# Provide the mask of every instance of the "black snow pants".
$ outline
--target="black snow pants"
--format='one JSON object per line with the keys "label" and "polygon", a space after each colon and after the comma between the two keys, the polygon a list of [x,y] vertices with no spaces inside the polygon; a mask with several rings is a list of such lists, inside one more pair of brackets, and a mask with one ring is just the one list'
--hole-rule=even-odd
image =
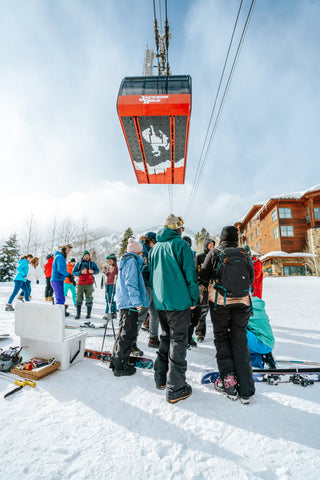
{"label": "black snow pants", "polygon": [[128,363],[129,358],[131,351],[131,347],[136,341],[137,337],[137,333],[138,311],[135,309],[124,309],[120,310],[119,329],[113,348],[112,361],[116,368],[120,368],[122,363]]}
{"label": "black snow pants", "polygon": [[205,305],[201,305],[199,308],[201,309],[200,317],[195,331],[196,335],[199,336],[205,337],[206,333],[206,320],[207,314],[209,310],[209,306]]}
{"label": "black snow pants", "polygon": [[160,337],[160,344],[154,367],[155,373],[155,381],[157,385],[167,385],[167,393],[178,391],[186,385],[186,377],[187,363],[186,358],[188,329],[191,317],[191,310],[187,309],[182,311],[158,311],[162,330]]}
{"label": "black snow pants", "polygon": [[214,336],[214,342],[216,349],[216,355],[219,371],[222,378],[229,373],[234,372],[237,378],[239,395],[243,397],[249,397],[255,394],[255,388],[252,376],[252,368],[246,333],[249,318],[251,310],[250,307],[243,304],[237,304],[222,306],[218,304],[215,308],[213,303],[209,301],[211,318],[213,324]]}
{"label": "black snow pants", "polygon": [[45,294],[45,298],[54,296],[53,295],[53,289],[51,285],[51,277],[46,277],[46,281]]}

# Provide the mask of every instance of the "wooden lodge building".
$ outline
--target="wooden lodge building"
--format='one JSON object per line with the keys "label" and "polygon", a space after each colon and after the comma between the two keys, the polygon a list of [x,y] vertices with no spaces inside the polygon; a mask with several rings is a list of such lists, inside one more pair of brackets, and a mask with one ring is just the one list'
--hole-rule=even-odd
{"label": "wooden lodge building", "polygon": [[242,246],[248,245],[250,249],[262,255],[260,258],[263,264],[264,275],[296,275],[319,274],[320,242],[320,184],[304,192],[278,196],[270,199],[264,204],[254,204],[240,222],[234,223],[239,231],[239,235]]}

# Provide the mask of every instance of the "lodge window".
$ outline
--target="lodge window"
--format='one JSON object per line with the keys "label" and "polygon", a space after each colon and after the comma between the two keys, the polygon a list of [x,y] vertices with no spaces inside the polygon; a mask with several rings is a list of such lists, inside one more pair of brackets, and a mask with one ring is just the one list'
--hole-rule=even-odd
{"label": "lodge window", "polygon": [[258,253],[260,250],[260,242],[257,242],[256,245],[256,249]]}
{"label": "lodge window", "polygon": [[250,220],[249,224],[249,228],[252,228],[252,220]]}
{"label": "lodge window", "polygon": [[291,212],[291,208],[279,208],[279,218],[292,218]]}
{"label": "lodge window", "polygon": [[272,222],[276,220],[277,218],[277,216],[276,209],[274,209],[271,214]]}
{"label": "lodge window", "polygon": [[314,210],[314,216],[316,220],[320,220],[320,207],[315,207]]}
{"label": "lodge window", "polygon": [[250,236],[250,240],[253,241],[253,233],[251,233]]}
{"label": "lodge window", "polygon": [[257,237],[259,233],[258,232],[258,226],[255,230],[255,233],[256,237]]}
{"label": "lodge window", "polygon": [[273,235],[274,239],[277,239],[278,237],[278,227],[275,227],[273,230]]}
{"label": "lodge window", "polygon": [[293,226],[286,225],[282,225],[281,228],[281,236],[286,237],[293,237],[294,235]]}

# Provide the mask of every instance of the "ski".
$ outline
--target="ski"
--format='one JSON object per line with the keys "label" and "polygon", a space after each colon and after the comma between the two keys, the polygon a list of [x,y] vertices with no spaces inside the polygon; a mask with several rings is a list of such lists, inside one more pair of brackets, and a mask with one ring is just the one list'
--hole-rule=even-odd
{"label": "ski", "polygon": [[[129,359],[129,364],[133,365],[139,368],[148,369],[152,369],[153,367],[153,360],[149,358],[141,356],[130,356]],[[84,357],[98,360],[102,360],[104,362],[110,362],[112,354],[111,352],[107,352],[99,351],[95,350],[85,349],[84,353]]]}
{"label": "ski", "polygon": [[[316,367],[312,368],[292,368],[270,369],[253,369],[253,378],[255,382],[266,382],[273,385],[280,383],[288,382],[298,384],[305,386],[309,385],[316,381],[320,381],[320,367]],[[207,370],[203,372],[201,379],[201,383],[204,384],[214,383],[215,381],[220,375],[218,370]]]}

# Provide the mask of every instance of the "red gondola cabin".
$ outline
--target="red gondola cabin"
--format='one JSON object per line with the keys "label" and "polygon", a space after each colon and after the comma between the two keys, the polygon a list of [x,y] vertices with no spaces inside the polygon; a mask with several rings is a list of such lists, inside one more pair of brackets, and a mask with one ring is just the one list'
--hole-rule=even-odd
{"label": "red gondola cabin", "polygon": [[188,138],[191,109],[191,77],[186,75],[181,76],[127,77],[123,79],[119,91],[117,105],[118,113],[138,183],[155,184],[183,184],[185,180],[185,171],[187,154]]}

